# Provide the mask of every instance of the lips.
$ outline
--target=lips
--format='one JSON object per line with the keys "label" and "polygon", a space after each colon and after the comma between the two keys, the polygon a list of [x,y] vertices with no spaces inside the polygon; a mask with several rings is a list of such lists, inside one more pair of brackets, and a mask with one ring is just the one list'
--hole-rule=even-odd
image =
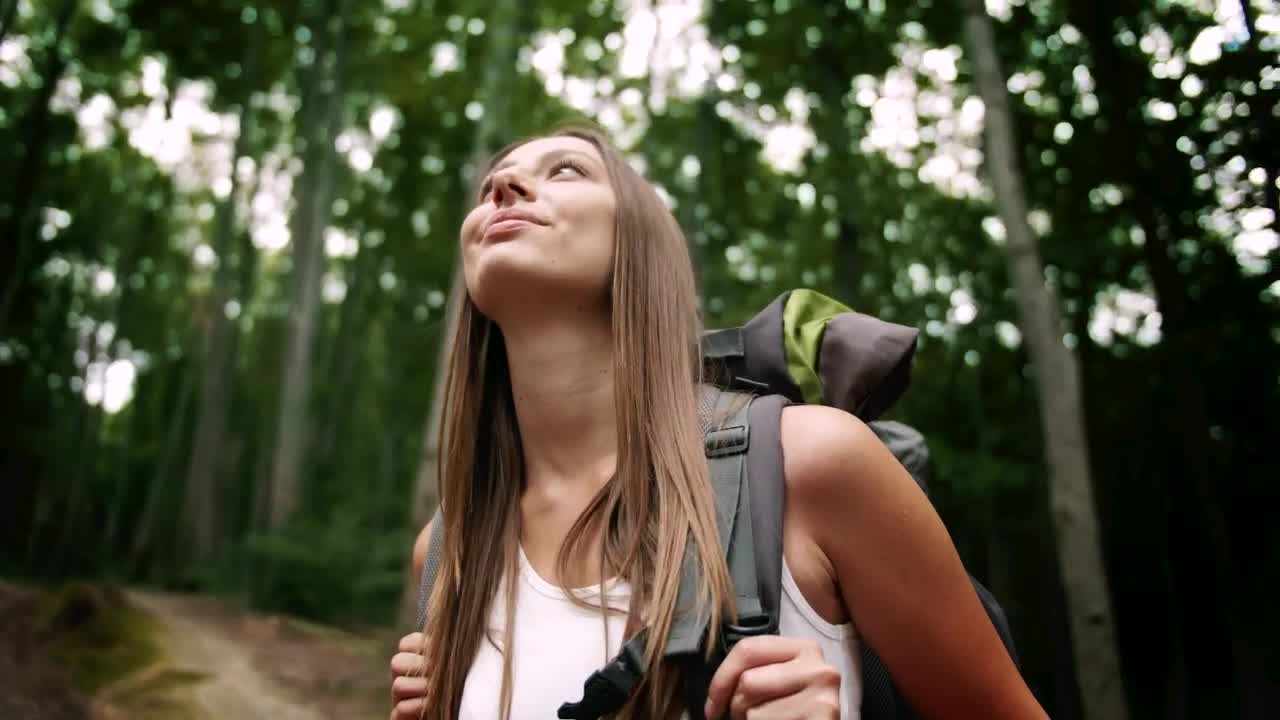
{"label": "lips", "polygon": [[537,224],[525,220],[515,219],[491,223],[487,228],[483,236],[486,240],[513,234],[529,227],[533,227]]}
{"label": "lips", "polygon": [[482,240],[511,235],[533,226],[546,225],[547,223],[531,213],[515,210],[503,210],[495,213],[489,220],[485,227]]}

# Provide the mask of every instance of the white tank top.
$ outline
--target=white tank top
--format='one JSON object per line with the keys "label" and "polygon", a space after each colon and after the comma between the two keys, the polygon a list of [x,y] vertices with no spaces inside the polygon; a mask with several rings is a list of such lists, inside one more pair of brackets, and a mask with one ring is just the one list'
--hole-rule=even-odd
{"label": "white tank top", "polygon": [[[554,718],[561,703],[581,699],[584,679],[615,656],[620,647],[626,615],[613,613],[605,620],[598,609],[576,607],[562,590],[537,575],[522,550],[519,554],[520,580],[514,616],[512,720],[544,720]],[[780,635],[817,640],[826,660],[841,671],[841,720],[858,720],[862,696],[859,640],[851,623],[834,625],[821,619],[801,594],[784,558],[780,607]],[[459,720],[498,720],[503,659],[498,649],[488,640],[482,640],[467,680],[460,706]],[[505,614],[505,589],[500,587],[490,615],[491,638],[501,644]],[[609,607],[625,610],[631,590],[626,583],[615,579],[603,587]],[[572,591],[594,605],[600,605],[601,587]]]}

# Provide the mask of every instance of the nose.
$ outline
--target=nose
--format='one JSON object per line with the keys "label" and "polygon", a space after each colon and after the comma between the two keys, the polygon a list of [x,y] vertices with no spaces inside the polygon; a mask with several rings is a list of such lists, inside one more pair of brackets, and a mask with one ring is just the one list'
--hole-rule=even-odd
{"label": "nose", "polygon": [[519,200],[531,201],[535,199],[534,183],[514,167],[508,167],[494,174],[493,179],[493,202],[499,207],[512,204]]}

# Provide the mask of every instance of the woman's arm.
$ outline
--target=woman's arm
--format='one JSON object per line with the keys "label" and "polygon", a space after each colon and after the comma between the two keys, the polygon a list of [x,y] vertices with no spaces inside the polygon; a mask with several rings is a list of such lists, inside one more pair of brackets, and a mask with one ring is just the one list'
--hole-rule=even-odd
{"label": "woman's arm", "polygon": [[816,561],[833,573],[832,581],[859,633],[880,654],[906,699],[922,716],[932,718],[973,717],[976,710],[985,718],[1043,718],[1047,716],[1021,678],[976,595],[946,528],[923,492],[865,424],[843,411],[820,406],[794,406],[784,410],[781,429],[787,487],[787,519],[814,542],[803,544],[823,556]]}

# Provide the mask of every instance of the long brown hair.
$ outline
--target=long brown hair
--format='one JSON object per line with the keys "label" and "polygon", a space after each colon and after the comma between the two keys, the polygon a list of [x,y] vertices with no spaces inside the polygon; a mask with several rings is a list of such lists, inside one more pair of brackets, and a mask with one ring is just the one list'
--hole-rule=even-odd
{"label": "long brown hair", "polygon": [[[713,646],[723,613],[732,612],[731,585],[716,530],[714,499],[706,468],[697,413],[697,386],[700,381],[699,322],[694,277],[686,240],[671,212],[657,194],[599,131],[570,127],[552,134],[586,139],[600,151],[616,198],[615,251],[611,290],[614,379],[617,437],[617,473],[595,496],[568,533],[557,558],[558,576],[564,579],[573,557],[584,557],[585,544],[603,536],[600,577],[620,576],[632,587],[626,634],[648,628],[647,677],[619,717],[662,717],[674,712],[679,679],[674,668],[661,662],[665,641],[676,614],[681,564],[688,550],[703,569],[695,611],[708,616],[708,648]],[[440,443],[440,494],[444,528],[440,572],[430,600],[424,652],[428,666],[427,718],[455,718],[474,655],[488,631],[488,620],[499,583],[515,588],[519,534],[519,500],[524,468],[504,342],[499,329],[464,295],[458,304],[455,343],[448,365]],[[511,656],[505,650],[501,710],[509,718],[511,701]],[[505,639],[497,647],[510,649],[515,592],[507,592]],[[522,142],[505,147],[490,161],[490,168]]]}

